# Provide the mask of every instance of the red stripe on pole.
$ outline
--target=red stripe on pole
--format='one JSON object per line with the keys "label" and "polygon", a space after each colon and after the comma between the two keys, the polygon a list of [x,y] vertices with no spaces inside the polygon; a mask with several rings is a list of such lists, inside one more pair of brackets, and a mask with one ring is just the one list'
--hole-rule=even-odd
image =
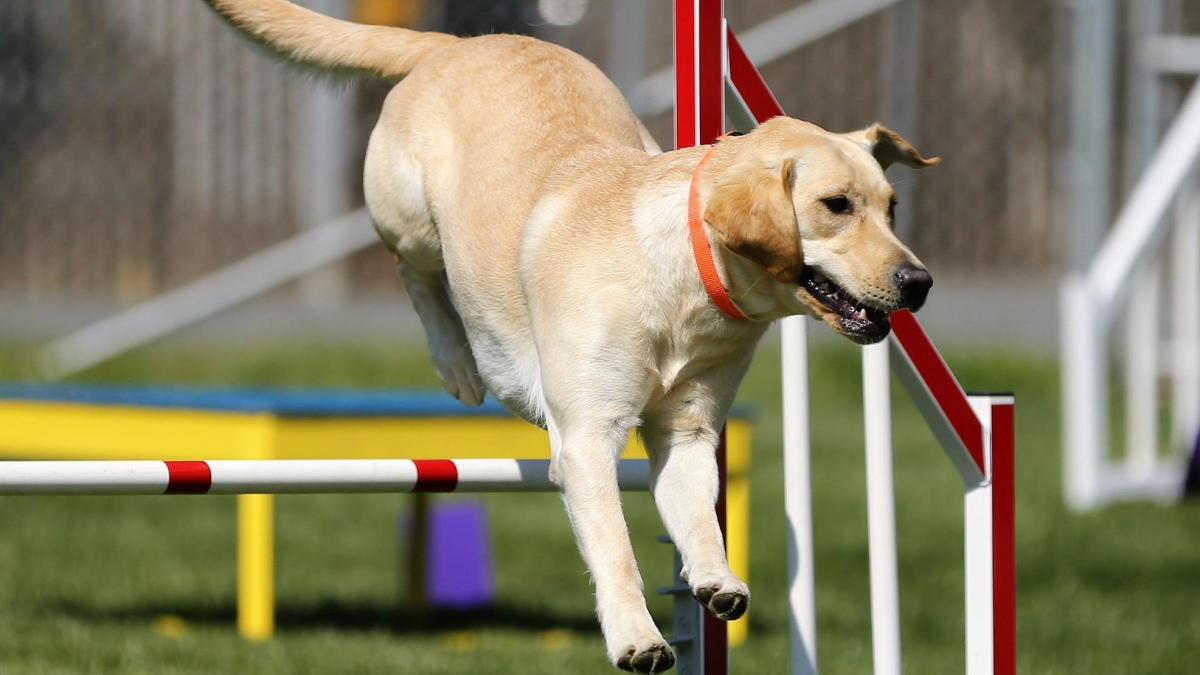
{"label": "red stripe on pole", "polygon": [[892,329],[900,345],[945,417],[981,472],[986,475],[986,464],[983,454],[982,427],[970,404],[966,394],[913,314],[907,310],[900,310],[891,314]]}
{"label": "red stripe on pole", "polygon": [[1015,465],[1014,404],[993,404],[992,409],[992,479],[993,501],[993,606],[995,675],[1016,675],[1016,571],[1015,548]]}
{"label": "red stripe on pole", "polygon": [[413,492],[453,492],[458,484],[458,472],[455,463],[451,460],[413,460],[417,473],[417,479]]}
{"label": "red stripe on pole", "polygon": [[696,0],[676,0],[674,4],[675,10],[674,44],[675,48],[674,64],[675,68],[675,148],[691,147],[697,145],[696,113],[697,109],[695,54]]}
{"label": "red stripe on pole", "polygon": [[699,100],[699,144],[710,144],[725,133],[724,94],[725,58],[723,40],[725,31],[723,0],[699,0],[698,32],[699,36],[697,54],[699,66],[698,88]]}
{"label": "red stripe on pole", "polygon": [[771,118],[785,115],[783,109],[754,65],[744,51],[733,32],[729,30],[727,34],[729,58],[729,72],[731,81],[747,105],[757,121],[761,123]]}
{"label": "red stripe on pole", "polygon": [[[704,675],[728,675],[729,669],[728,640],[728,623],[706,611],[704,615],[703,636],[703,649]],[[722,427],[716,452],[719,481],[719,490],[716,505],[716,513],[723,541],[726,539],[727,450],[726,439],[726,428]]]}
{"label": "red stripe on pole", "polygon": [[211,469],[205,461],[165,461],[169,476],[168,484],[163,494],[206,494],[211,487],[212,482]]}

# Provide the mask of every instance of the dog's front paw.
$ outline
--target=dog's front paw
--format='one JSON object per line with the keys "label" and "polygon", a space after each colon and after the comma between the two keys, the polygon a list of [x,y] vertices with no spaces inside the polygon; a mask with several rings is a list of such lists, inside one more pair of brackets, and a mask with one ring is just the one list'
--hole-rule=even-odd
{"label": "dog's front paw", "polygon": [[626,650],[614,663],[621,669],[630,672],[647,674],[664,672],[672,668],[675,663],[675,658],[672,648],[660,638],[647,644],[639,646],[630,645]]}
{"label": "dog's front paw", "polygon": [[735,577],[724,582],[699,583],[693,586],[693,594],[697,601],[720,619],[728,621],[736,620],[743,616],[748,608],[750,593],[746,584]]}

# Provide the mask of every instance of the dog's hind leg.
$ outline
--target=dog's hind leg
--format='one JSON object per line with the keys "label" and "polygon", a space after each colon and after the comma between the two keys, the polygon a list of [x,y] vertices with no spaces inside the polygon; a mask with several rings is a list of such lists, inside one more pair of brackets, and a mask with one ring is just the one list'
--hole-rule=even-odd
{"label": "dog's hind leg", "polygon": [[433,272],[422,270],[407,262],[401,253],[398,270],[410,298],[423,324],[429,352],[436,372],[445,389],[464,404],[477,405],[482,403],[485,389],[461,319],[451,300],[444,270]]}
{"label": "dog's hind leg", "polygon": [[417,163],[391,143],[378,142],[374,134],[368,150],[364,184],[366,200],[376,229],[387,246],[397,257],[399,275],[422,323],[434,369],[446,390],[466,405],[482,404],[485,389],[462,320],[451,298],[437,226],[426,202]]}

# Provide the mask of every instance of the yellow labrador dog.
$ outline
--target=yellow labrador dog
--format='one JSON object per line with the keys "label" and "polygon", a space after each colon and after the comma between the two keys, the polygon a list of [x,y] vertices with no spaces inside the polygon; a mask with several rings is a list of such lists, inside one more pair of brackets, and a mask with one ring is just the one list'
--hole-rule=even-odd
{"label": "yellow labrador dog", "polygon": [[[835,134],[789,117],[770,120],[751,133],[715,145],[662,153],[612,83],[593,64],[569,50],[531,38],[504,34],[470,38],[348,23],[310,12],[283,0],[206,0],[223,18],[251,39],[291,61],[321,69],[368,73],[399,82],[387,98],[367,151],[364,194],[378,234],[397,258],[400,275],[423,323],[434,367],[448,391],[466,404],[479,404],[488,390],[514,413],[549,430],[552,479],[560,485],[578,545],[594,580],[598,614],[611,662],[626,670],[650,674],[671,668],[675,657],[650,617],[619,499],[615,466],[631,429],[638,427],[651,457],[653,496],[698,601],[723,620],[743,615],[750,591],[729,569],[713,507],[719,486],[713,448],[755,346],[773,319],[808,313],[857,343],[877,342],[888,334],[890,311],[921,306],[932,282],[922,264],[891,232],[894,193],[882,170],[889,164],[932,165],[899,136],[878,125],[851,134]],[[730,312],[717,307],[698,274],[697,257],[710,259]],[[694,250],[689,235],[689,197],[694,192],[699,240]]]}

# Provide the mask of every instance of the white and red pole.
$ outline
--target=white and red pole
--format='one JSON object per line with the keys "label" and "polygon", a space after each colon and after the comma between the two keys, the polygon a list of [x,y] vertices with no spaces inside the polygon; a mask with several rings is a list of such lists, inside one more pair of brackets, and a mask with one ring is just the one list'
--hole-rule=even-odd
{"label": "white and red pole", "polygon": [[[253,494],[402,493],[441,492],[478,493],[517,492],[555,492],[559,489],[548,479],[548,460],[484,459],[431,459],[427,460],[379,459],[371,460],[226,460],[200,461],[0,461],[0,495],[98,495]],[[649,482],[648,460],[622,460],[618,467],[618,479],[622,491],[647,491]]]}
{"label": "white and red pole", "polygon": [[967,395],[961,387],[914,316],[905,310],[892,314],[894,363],[899,367],[894,371],[964,480],[964,522],[966,595],[967,675],[1016,675],[1015,486],[1014,397],[1010,394]]}
{"label": "white and red pole", "polygon": [[[867,444],[873,634],[876,674],[901,672],[898,585],[891,448],[890,371],[897,374],[965,482],[968,675],[1016,675],[1014,400],[1010,394],[968,398],[915,318],[909,311],[893,313],[892,358],[882,345],[864,349],[864,418]],[[788,566],[791,643],[791,675],[813,675],[817,673],[809,428],[805,319],[791,316],[783,321],[783,354],[785,497],[788,522]],[[741,109],[735,118],[763,122],[784,112],[731,30],[726,30],[723,49],[728,58],[729,102]]]}

